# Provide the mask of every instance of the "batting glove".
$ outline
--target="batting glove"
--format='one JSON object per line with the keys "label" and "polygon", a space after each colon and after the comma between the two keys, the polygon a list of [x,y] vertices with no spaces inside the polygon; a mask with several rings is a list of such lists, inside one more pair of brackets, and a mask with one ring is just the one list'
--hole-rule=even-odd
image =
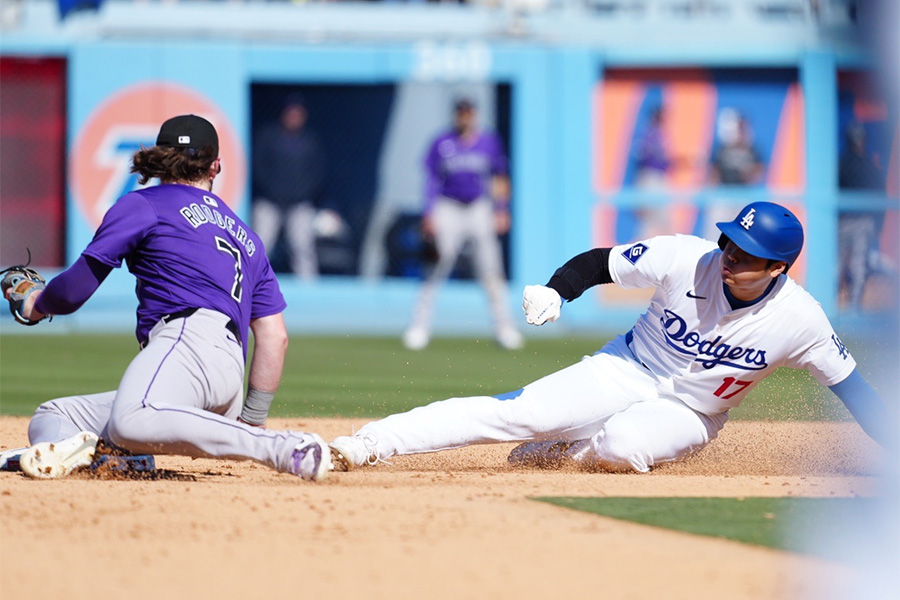
{"label": "batting glove", "polygon": [[562,304],[562,300],[558,292],[552,288],[540,285],[529,285],[524,287],[523,300],[523,309],[525,313],[526,321],[530,324],[540,326],[547,322],[554,322],[559,318]]}

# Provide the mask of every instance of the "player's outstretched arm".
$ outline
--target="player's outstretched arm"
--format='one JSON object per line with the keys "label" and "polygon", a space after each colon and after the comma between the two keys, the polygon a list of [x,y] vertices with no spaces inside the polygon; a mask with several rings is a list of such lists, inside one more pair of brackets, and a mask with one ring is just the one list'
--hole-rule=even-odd
{"label": "player's outstretched arm", "polygon": [[609,264],[611,248],[595,248],[574,257],[568,261],[555,272],[546,285],[557,291],[562,299],[569,301],[576,299],[591,287],[601,284],[612,283],[613,281],[609,268]]}
{"label": "player's outstretched arm", "polygon": [[83,254],[78,258],[74,264],[51,280],[35,304],[35,309],[44,314],[56,315],[71,314],[81,307],[99,287],[114,267],[105,264],[94,258]]}
{"label": "player's outstretched arm", "polygon": [[[89,256],[81,255],[71,267],[61,273],[44,286],[42,278],[40,285],[34,285],[30,291],[20,298],[18,312],[26,324],[35,324],[47,316],[74,313],[95,292],[111,271],[113,267],[104,264]],[[14,290],[4,283],[4,296],[12,302],[11,294]]]}
{"label": "player's outstretched arm", "polygon": [[885,448],[896,450],[898,445],[896,415],[891,415],[886,404],[872,387],[865,380],[856,368],[852,373],[839,383],[829,387],[841,400],[866,433]]}
{"label": "player's outstretched arm", "polygon": [[250,365],[248,392],[240,418],[244,422],[251,425],[264,426],[271,403],[280,384],[288,343],[288,337],[282,313],[273,315],[251,320],[250,327],[254,336],[254,349]]}
{"label": "player's outstretched arm", "polygon": [[587,289],[595,285],[613,282],[609,269],[609,257],[611,248],[596,248],[578,255],[568,261],[554,273],[546,286],[534,285],[526,286],[523,295],[523,307],[528,324],[539,325],[559,319],[563,300],[570,301],[576,299]]}

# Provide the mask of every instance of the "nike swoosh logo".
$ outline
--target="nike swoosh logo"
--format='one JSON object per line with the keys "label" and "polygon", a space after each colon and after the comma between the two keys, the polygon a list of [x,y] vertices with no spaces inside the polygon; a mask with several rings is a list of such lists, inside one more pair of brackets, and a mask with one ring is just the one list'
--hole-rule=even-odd
{"label": "nike swoosh logo", "polygon": [[687,296],[688,298],[699,299],[707,299],[707,297],[699,296],[700,295],[695,295],[690,291],[687,292]]}

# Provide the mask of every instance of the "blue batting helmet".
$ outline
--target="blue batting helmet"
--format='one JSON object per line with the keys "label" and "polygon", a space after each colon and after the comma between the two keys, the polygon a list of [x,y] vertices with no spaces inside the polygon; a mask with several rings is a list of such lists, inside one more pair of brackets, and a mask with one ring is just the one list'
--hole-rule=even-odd
{"label": "blue batting helmet", "polygon": [[720,222],[716,224],[722,234],[719,240],[719,245],[723,250],[729,240],[733,241],[740,249],[754,256],[771,260],[787,262],[788,268],[795,262],[801,251],[804,238],[802,225],[795,215],[785,207],[769,202],[754,202],[744,207],[732,222]]}

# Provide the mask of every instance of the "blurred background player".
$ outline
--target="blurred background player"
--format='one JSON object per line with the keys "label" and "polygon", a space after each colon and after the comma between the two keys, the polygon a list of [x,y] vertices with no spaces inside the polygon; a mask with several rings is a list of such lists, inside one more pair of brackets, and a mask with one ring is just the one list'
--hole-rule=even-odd
{"label": "blurred background player", "polygon": [[510,191],[507,160],[502,142],[494,132],[481,131],[478,126],[476,106],[469,98],[457,98],[453,108],[454,121],[452,130],[441,134],[432,143],[425,158],[426,181],[425,204],[422,227],[424,236],[433,238],[437,253],[436,264],[424,283],[411,323],[402,338],[406,348],[417,350],[425,348],[430,341],[434,302],[438,289],[449,276],[465,244],[471,243],[476,274],[488,297],[498,343],[506,349],[517,349],[523,345],[523,338],[514,325],[506,303],[507,293],[501,245],[498,236],[507,233],[510,227]]}
{"label": "blurred background player", "polygon": [[[884,212],[862,211],[844,211],[839,214],[839,255],[841,288],[846,295],[849,310],[861,311],[866,282],[874,267],[878,265],[880,255],[877,244]],[[839,185],[841,189],[878,191],[884,189],[884,176],[882,171],[871,157],[867,155],[865,129],[860,123],[854,122],[848,126],[845,137],[846,147],[839,164]]]}
{"label": "blurred background player", "polygon": [[[669,141],[665,129],[665,110],[661,105],[652,109],[646,123],[635,140],[634,158],[636,171],[634,184],[637,189],[654,195],[667,194],[669,190],[669,176],[676,161],[672,155]],[[640,233],[635,238],[650,237],[668,232],[671,228],[670,215],[663,203],[650,206],[644,206],[634,209],[634,215],[640,227]]]}
{"label": "blurred background player", "polygon": [[[92,241],[73,265],[49,282],[44,290],[29,294],[20,314],[33,324],[49,315],[69,314],[80,308],[123,260],[137,279],[137,339],[142,349],[129,365],[117,390],[55,399],[38,406],[27,432],[32,446],[19,456],[22,470],[33,478],[59,478],[90,464],[99,439],[136,454],[167,454],[252,460],[310,480],[324,478],[330,467],[330,453],[319,436],[309,433],[263,429],[272,399],[279,386],[288,342],[282,312],[287,305],[257,237],[211,189],[221,169],[217,131],[209,121],[194,115],[182,115],[163,122],[155,146],[138,150],[133,157],[132,172],[140,174],[140,184],[159,177],[161,184],[125,194],[108,210]],[[255,335],[246,402],[242,401],[249,328]]]}
{"label": "blurred background player", "polygon": [[717,121],[717,133],[719,145],[714,151],[710,168],[710,183],[728,185],[753,185],[762,183],[765,170],[761,155],[754,145],[752,128],[747,118],[730,107],[721,111]]}
{"label": "blurred background player", "polygon": [[253,152],[253,185],[258,196],[254,199],[253,224],[271,260],[282,232],[289,246],[292,272],[304,279],[309,280],[318,276],[315,230],[316,207],[321,200],[325,170],[325,158],[319,139],[307,126],[308,114],[304,99],[297,93],[287,97],[277,123],[264,127],[255,141]]}
{"label": "blurred background player", "polygon": [[646,125],[641,132],[635,143],[635,157],[636,165],[635,186],[642,189],[653,190],[662,190],[666,188],[668,173],[672,165],[669,148],[663,127],[665,115],[662,107],[658,106],[652,110]]}

